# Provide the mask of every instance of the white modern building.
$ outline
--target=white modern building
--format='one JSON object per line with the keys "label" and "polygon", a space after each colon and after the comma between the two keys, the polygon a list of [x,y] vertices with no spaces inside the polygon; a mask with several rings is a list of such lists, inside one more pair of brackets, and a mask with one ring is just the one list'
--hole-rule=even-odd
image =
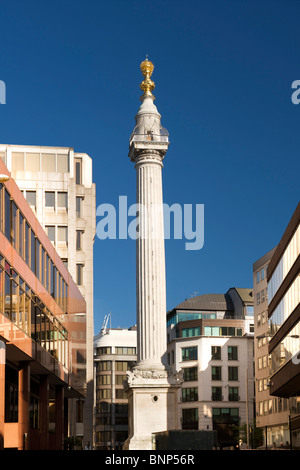
{"label": "white modern building", "polygon": [[136,326],[127,329],[115,328],[106,328],[105,325],[94,339],[95,394],[94,442],[96,451],[105,449],[116,450],[122,449],[124,443],[128,436],[128,400],[123,384],[126,380],[126,374],[136,362],[137,330]]}
{"label": "white modern building", "polygon": [[198,429],[203,430],[216,430],[218,434],[218,442],[221,447],[233,446],[236,442],[232,430],[231,425],[239,426],[245,423],[249,430],[254,418],[254,361],[253,338],[253,298],[251,289],[244,289],[232,288],[225,294],[213,294],[196,296],[184,301],[167,314],[168,332],[168,359],[170,366],[177,370],[181,370],[183,374],[183,381],[182,388],[178,392],[178,428],[184,430]]}
{"label": "white modern building", "polygon": [[87,396],[82,408],[82,402],[75,404],[77,417],[76,421],[69,430],[69,435],[82,438],[83,446],[91,445],[93,441],[93,325],[93,246],[96,229],[96,218],[95,186],[93,182],[92,161],[91,157],[85,153],[76,153],[73,148],[65,147],[32,146],[20,145],[8,145],[0,144],[0,157],[4,162],[32,209],[38,220],[46,232],[79,288],[85,299],[87,307],[86,329],[87,349],[85,360],[86,364]]}

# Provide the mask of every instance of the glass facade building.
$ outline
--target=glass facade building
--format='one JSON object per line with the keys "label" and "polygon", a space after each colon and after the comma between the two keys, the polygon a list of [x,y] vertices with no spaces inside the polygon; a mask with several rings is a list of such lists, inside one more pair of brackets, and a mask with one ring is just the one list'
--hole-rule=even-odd
{"label": "glass facade building", "polygon": [[[86,391],[85,363],[86,359],[86,341],[85,330],[86,304],[84,299],[55,249],[14,180],[10,178],[7,182],[0,184],[0,377],[0,447],[7,449],[62,449],[68,434],[68,425],[72,418],[69,407],[69,399],[75,398],[84,399]],[[7,170],[1,158],[0,163],[0,174],[8,174]]]}

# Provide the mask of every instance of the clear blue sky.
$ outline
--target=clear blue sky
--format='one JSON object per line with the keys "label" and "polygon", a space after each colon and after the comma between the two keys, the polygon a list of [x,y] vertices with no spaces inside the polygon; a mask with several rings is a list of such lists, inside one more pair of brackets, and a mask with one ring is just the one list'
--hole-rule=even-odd
{"label": "clear blue sky", "polygon": [[[0,142],[14,144],[72,146],[76,151],[88,153],[93,159],[94,180],[97,185],[97,205],[104,203],[117,204],[120,195],[127,195],[129,205],[135,202],[135,169],[128,157],[128,140],[135,124],[134,117],[140,105],[140,64],[147,53],[155,65],[154,73],[156,105],[162,116],[162,124],[169,130],[171,143],[166,157],[163,173],[164,199],[167,204],[205,204],[205,244],[201,251],[185,251],[183,240],[166,241],[167,309],[172,308],[194,293],[224,293],[231,287],[252,287],[252,264],[278,243],[299,201],[299,137],[300,107],[291,103],[292,81],[300,79],[299,54],[299,25],[300,3],[296,1],[229,1],[85,0],[36,1],[30,0],[0,0],[1,36],[1,56],[0,79],[6,82],[7,104],[0,107]],[[129,239],[100,241],[96,238],[94,247],[95,265],[95,333],[99,333],[105,313],[112,312],[112,327],[128,327],[135,323],[135,242]]]}

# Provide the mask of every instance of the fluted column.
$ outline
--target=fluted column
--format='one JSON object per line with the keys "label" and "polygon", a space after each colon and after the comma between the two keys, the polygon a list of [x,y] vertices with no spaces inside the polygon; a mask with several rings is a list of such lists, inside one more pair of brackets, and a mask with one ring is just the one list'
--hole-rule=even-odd
{"label": "fluted column", "polygon": [[137,312],[138,334],[138,367],[159,369],[165,368],[166,340],[166,290],[165,267],[164,231],[163,214],[162,177],[162,159],[157,151],[144,153],[136,159],[137,185],[137,201],[139,209],[139,235],[137,241],[136,253],[137,265]]}

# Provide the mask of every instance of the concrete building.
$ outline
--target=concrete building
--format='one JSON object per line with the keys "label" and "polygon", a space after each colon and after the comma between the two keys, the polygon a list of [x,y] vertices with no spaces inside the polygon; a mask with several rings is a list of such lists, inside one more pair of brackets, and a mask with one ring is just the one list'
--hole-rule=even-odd
{"label": "concrete building", "polygon": [[127,374],[129,409],[129,437],[123,448],[131,450],[151,450],[153,445],[152,438],[153,433],[176,428],[176,387],[180,386],[179,378],[168,369],[166,359],[166,327],[165,323],[166,303],[165,256],[162,184],[162,173],[163,161],[169,145],[168,132],[161,126],[161,117],[156,108],[152,92],[154,84],[150,77],[155,66],[147,59],[141,63],[141,69],[144,79],[140,86],[143,91],[141,99],[142,103],[136,116],[136,125],[130,138],[129,149],[129,156],[136,168],[136,191],[139,214],[139,227],[136,244],[136,285],[137,307],[137,366]]}
{"label": "concrete building", "polygon": [[86,301],[87,308],[86,325],[87,348],[86,369],[86,383],[87,389],[83,407],[83,415],[72,431],[73,435],[83,440],[83,446],[91,445],[93,437],[93,340],[94,333],[93,322],[93,245],[96,228],[95,186],[92,180],[92,160],[86,153],[75,153],[73,149],[68,147],[57,147],[14,145],[0,145],[0,156],[23,193],[27,201],[80,290]]}
{"label": "concrete building", "polygon": [[292,448],[300,450],[300,274],[300,202],[295,210],[269,263],[267,271],[268,293],[268,313],[270,341],[268,347],[268,351],[270,355],[270,394],[276,397],[290,399],[290,437]]}
{"label": "concrete building", "polygon": [[95,390],[95,449],[100,450],[104,449],[117,450],[122,449],[124,443],[128,437],[128,400],[124,388],[124,382],[126,382],[126,372],[131,369],[136,362],[137,330],[136,326],[128,329],[114,329],[104,327],[99,334],[95,336],[94,341]]}
{"label": "concrete building", "polygon": [[256,399],[256,426],[262,429],[263,435],[263,448],[273,448],[274,444],[279,447],[282,442],[285,443],[290,441],[289,420],[289,401],[287,398],[275,397],[270,394],[270,382],[269,355],[268,347],[270,338],[268,318],[268,295],[267,268],[275,251],[275,247],[253,264],[253,284],[255,335],[255,379],[256,391],[255,395]]}
{"label": "concrete building", "polygon": [[[69,432],[76,420],[75,411],[69,405],[75,400],[84,400],[86,392],[86,302],[48,237],[26,201],[14,180],[10,177],[6,183],[0,182],[0,448],[26,450],[63,450],[65,439],[70,436]],[[1,159],[0,160],[0,174],[10,174]]]}
{"label": "concrete building", "polygon": [[184,301],[167,313],[168,358],[170,366],[177,370],[181,370],[183,374],[183,380],[182,389],[178,391],[178,428],[185,430],[216,430],[218,437],[218,445],[225,447],[236,445],[237,442],[230,425],[248,424],[248,432],[254,417],[254,368],[253,333],[254,329],[252,289],[231,288],[226,294],[212,294],[196,296]]}

